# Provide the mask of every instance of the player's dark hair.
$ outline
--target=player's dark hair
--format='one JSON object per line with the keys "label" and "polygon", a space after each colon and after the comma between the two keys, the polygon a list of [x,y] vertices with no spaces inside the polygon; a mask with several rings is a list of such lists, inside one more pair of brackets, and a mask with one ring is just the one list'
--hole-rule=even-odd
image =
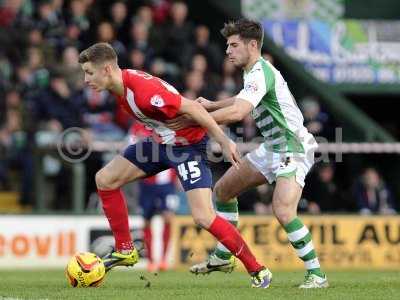
{"label": "player's dark hair", "polygon": [[117,64],[117,55],[115,51],[111,45],[107,43],[97,43],[82,51],[79,55],[79,63],[82,64],[87,62],[91,62],[92,63],[97,64],[109,61],[113,61]]}
{"label": "player's dark hair", "polygon": [[241,39],[248,41],[253,40],[257,40],[258,48],[261,49],[263,42],[263,30],[262,25],[258,22],[246,19],[238,19],[240,20],[228,22],[230,23],[225,23],[223,28],[221,29],[221,33],[226,39],[233,35],[239,35]]}

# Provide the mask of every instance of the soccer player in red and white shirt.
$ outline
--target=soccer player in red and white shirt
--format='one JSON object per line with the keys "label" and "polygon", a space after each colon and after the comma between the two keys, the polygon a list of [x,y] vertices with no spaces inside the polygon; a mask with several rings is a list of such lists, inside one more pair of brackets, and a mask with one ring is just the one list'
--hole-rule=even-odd
{"label": "soccer player in red and white shirt", "polygon": [[[116,249],[103,259],[107,270],[119,265],[134,265],[138,260],[138,253],[133,244],[129,228],[127,207],[120,188],[126,183],[155,174],[171,167],[175,169],[185,190],[194,221],[212,234],[243,263],[252,278],[253,286],[263,288],[270,285],[259,275],[266,268],[259,264],[236,228],[227,221],[216,214],[212,204],[211,173],[207,163],[206,151],[206,131],[220,146],[226,158],[237,167],[240,158],[234,143],[229,140],[214,120],[200,104],[182,97],[173,87],[160,79],[136,70],[123,70],[119,68],[115,51],[108,43],[97,43],[80,53],[79,60],[85,75],[85,83],[97,91],[108,90],[116,96],[118,101],[132,116],[153,129],[155,133],[154,138],[129,146],[122,155],[118,155],[96,174],[96,183],[104,211],[114,235]],[[164,122],[185,113],[200,125],[176,131],[167,128]]]}

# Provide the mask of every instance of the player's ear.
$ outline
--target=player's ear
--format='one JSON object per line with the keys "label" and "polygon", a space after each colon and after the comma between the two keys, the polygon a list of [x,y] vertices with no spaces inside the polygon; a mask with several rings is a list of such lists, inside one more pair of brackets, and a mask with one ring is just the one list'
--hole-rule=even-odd
{"label": "player's ear", "polygon": [[249,40],[251,41],[249,42],[252,48],[257,48],[258,50],[258,44],[256,40],[252,39],[253,40]]}
{"label": "player's ear", "polygon": [[111,64],[107,63],[106,63],[103,68],[103,69],[105,73],[105,75],[111,75],[112,71],[112,67],[113,68]]}

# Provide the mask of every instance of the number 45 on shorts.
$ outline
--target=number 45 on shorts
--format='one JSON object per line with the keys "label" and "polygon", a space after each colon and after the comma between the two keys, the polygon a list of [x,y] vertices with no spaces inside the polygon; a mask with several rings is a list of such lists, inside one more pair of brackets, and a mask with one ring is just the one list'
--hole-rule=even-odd
{"label": "number 45 on shorts", "polygon": [[201,171],[198,165],[198,161],[188,161],[190,162],[185,162],[178,165],[178,170],[179,174],[183,180],[184,181],[190,180],[190,184],[193,184],[201,179]]}

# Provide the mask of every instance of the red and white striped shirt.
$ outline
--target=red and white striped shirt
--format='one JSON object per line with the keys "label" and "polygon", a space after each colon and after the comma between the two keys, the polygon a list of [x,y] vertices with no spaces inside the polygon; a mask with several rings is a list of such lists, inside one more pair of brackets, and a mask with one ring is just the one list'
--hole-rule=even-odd
{"label": "red and white striped shirt", "polygon": [[181,105],[181,96],[177,90],[172,86],[164,81],[147,73],[136,70],[126,69],[122,71],[122,76],[124,87],[124,96],[116,96],[118,102],[128,113],[147,126],[153,129],[153,136],[156,141],[163,144],[181,145],[188,144],[193,144],[198,142],[203,138],[206,133],[206,129],[198,126],[190,127],[175,131],[170,129],[165,126],[165,121],[176,117]]}

